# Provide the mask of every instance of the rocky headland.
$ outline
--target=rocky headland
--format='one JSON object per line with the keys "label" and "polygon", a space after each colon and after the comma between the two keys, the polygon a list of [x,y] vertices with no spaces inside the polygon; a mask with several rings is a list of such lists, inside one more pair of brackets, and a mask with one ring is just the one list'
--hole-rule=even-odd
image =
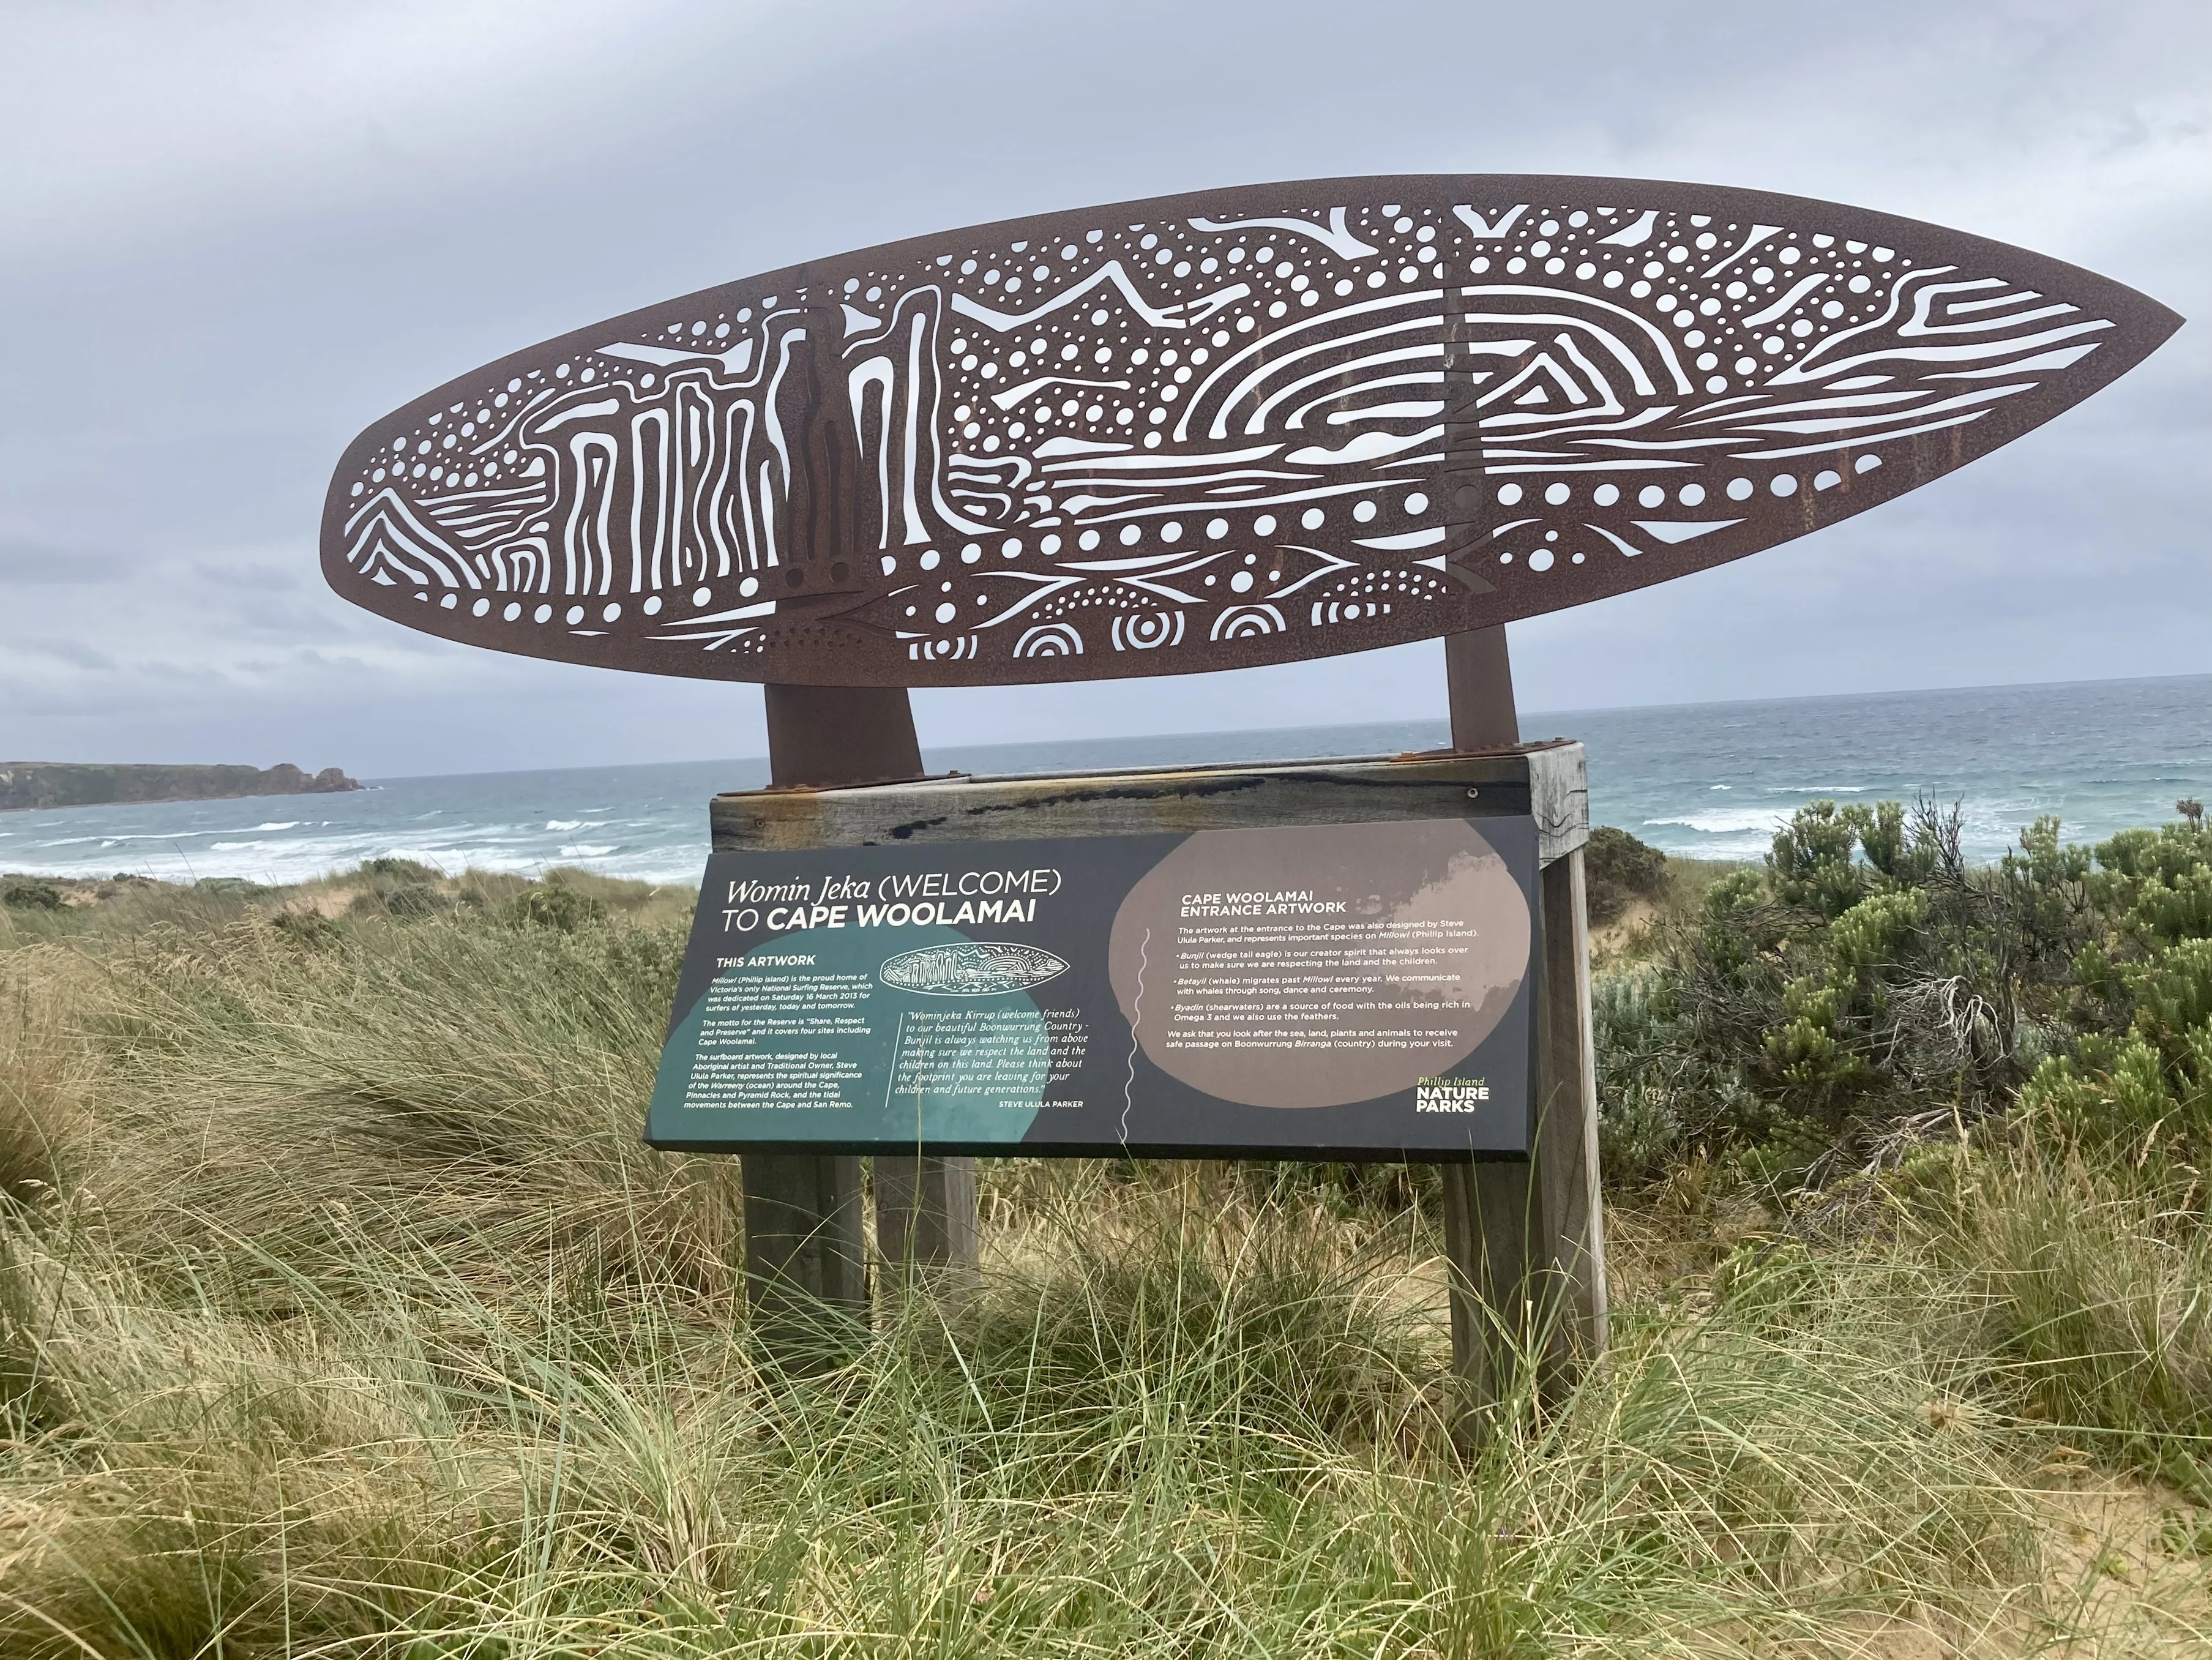
{"label": "rocky headland", "polygon": [[0,810],[35,810],[86,806],[337,793],[362,789],[362,785],[334,766],[312,775],[288,763],[261,769],[249,765],[190,765],[0,763]]}

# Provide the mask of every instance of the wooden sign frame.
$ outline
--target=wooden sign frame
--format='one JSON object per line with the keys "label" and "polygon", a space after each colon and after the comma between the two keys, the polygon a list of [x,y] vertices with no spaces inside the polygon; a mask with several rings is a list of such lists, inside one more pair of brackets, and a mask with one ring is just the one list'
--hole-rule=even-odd
{"label": "wooden sign frame", "polygon": [[[1328,760],[983,777],[957,776],[817,789],[774,788],[717,796],[710,806],[713,847],[717,854],[971,842],[1005,836],[1011,823],[1034,837],[1099,837],[1189,830],[1450,818],[1532,817],[1538,829],[1536,1031],[1528,1159],[1445,1165],[1447,1254],[1452,1264],[1455,1349],[1462,1371],[1486,1375],[1503,1365],[1502,1351],[1534,1346],[1567,1359],[1602,1351],[1607,1321],[1583,853],[1589,830],[1585,756],[1579,743],[1556,741],[1489,750]],[[816,1316],[823,1304],[865,1319],[866,1274],[857,1155],[746,1153],[747,1201],[763,1212],[749,1229],[749,1268],[768,1307]],[[915,1158],[876,1158],[878,1241],[927,1231],[933,1243],[940,1259],[965,1255],[974,1226],[972,1160],[937,1158],[922,1147]]]}

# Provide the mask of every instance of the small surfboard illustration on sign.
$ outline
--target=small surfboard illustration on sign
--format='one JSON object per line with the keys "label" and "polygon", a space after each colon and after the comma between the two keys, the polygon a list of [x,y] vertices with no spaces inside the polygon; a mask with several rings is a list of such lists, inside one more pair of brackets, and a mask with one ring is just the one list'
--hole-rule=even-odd
{"label": "small surfboard illustration on sign", "polygon": [[1026,989],[1050,980],[1066,971],[1069,964],[1051,952],[1011,942],[966,942],[921,948],[893,958],[882,964],[878,976],[884,985],[908,991],[940,996],[986,996]]}

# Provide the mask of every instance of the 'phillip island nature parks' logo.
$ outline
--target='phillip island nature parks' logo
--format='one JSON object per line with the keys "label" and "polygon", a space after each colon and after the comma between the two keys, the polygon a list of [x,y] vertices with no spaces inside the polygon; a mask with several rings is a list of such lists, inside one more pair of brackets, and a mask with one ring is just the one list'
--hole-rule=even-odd
{"label": "'phillip island nature parks' logo", "polygon": [[1066,972],[1069,964],[1049,952],[1012,942],[963,942],[921,948],[891,958],[882,964],[878,977],[887,986],[912,992],[939,996],[987,996],[1027,989]]}
{"label": "'phillip island nature parks' logo", "polygon": [[1486,1079],[1447,1077],[1422,1079],[1416,1084],[1416,1113],[1474,1113],[1481,1111],[1492,1095]]}

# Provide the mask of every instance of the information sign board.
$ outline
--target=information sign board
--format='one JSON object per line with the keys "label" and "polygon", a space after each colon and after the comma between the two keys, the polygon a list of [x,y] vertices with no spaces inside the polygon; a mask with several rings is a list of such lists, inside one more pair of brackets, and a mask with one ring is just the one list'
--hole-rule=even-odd
{"label": "information sign board", "polygon": [[710,858],[649,1115],[646,1140],[667,1149],[1334,1158],[1525,1156],[1528,1146],[1534,1015],[1537,829],[1527,816],[1418,819],[1101,836],[715,854]]}

